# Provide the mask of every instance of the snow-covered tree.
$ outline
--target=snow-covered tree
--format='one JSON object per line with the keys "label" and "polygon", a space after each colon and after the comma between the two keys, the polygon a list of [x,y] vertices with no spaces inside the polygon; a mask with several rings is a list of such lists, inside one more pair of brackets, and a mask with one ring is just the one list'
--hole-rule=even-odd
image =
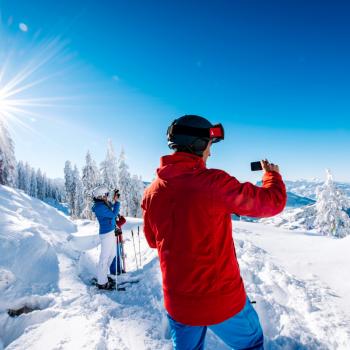
{"label": "snow-covered tree", "polygon": [[112,142],[111,140],[108,140],[107,152],[105,160],[101,163],[100,168],[102,177],[102,181],[105,186],[111,190],[117,188],[118,181],[117,160]]}
{"label": "snow-covered tree", "polygon": [[65,197],[71,212],[74,205],[73,185],[73,173],[72,166],[70,161],[66,161],[64,170],[65,186]]}
{"label": "snow-covered tree", "polygon": [[93,220],[94,216],[91,210],[92,202],[92,192],[95,187],[99,184],[101,180],[100,178],[100,174],[95,162],[92,158],[89,150],[86,155],[86,162],[82,170],[82,179],[84,199],[84,207],[82,213],[82,218]]}
{"label": "snow-covered tree", "polygon": [[344,237],[350,233],[350,219],[345,210],[350,207],[350,203],[349,198],[345,196],[343,192],[334,184],[331,173],[327,168],[326,173],[326,179],[325,183],[317,188],[316,199],[316,215],[315,226],[318,231],[325,235],[329,235],[337,237]]}
{"label": "snow-covered tree", "polygon": [[30,190],[29,195],[36,198],[38,194],[37,183],[37,179],[35,170],[32,167],[31,171],[30,180]]}
{"label": "snow-covered tree", "polygon": [[16,168],[16,187],[22,190],[29,195],[33,197],[38,198],[45,201],[50,199],[49,203],[52,204],[56,202],[58,203],[62,202],[63,194],[64,190],[60,184],[57,181],[47,178],[46,174],[39,169],[36,171],[27,163],[24,164],[22,161],[18,161]]}
{"label": "snow-covered tree", "polygon": [[145,187],[143,182],[142,179],[135,175],[132,176],[131,182],[130,203],[129,201],[130,213],[129,215],[133,217],[142,217],[141,204],[143,194]]}
{"label": "snow-covered tree", "polygon": [[42,188],[41,190],[42,194],[40,199],[44,200],[45,199],[48,197],[48,180],[46,174],[47,173],[43,173],[42,178]]}
{"label": "snow-covered tree", "polygon": [[31,179],[32,169],[28,163],[29,162],[26,162],[25,167],[25,175],[24,190],[29,196],[30,194]]}
{"label": "snow-covered tree", "polygon": [[72,217],[76,218],[80,217],[83,210],[84,201],[83,196],[83,187],[80,176],[77,166],[75,166],[72,175],[73,175],[72,180],[73,180],[72,185],[72,201],[71,213]]}
{"label": "snow-covered tree", "polygon": [[36,173],[37,183],[37,198],[41,200],[43,200],[45,197],[45,192],[44,177],[42,173],[40,168],[39,168]]}
{"label": "snow-covered tree", "polygon": [[125,152],[122,148],[118,161],[118,189],[120,190],[121,198],[120,196],[121,208],[121,213],[126,216],[131,216],[131,195],[132,185],[131,176],[129,172],[129,168],[126,162]]}
{"label": "snow-covered tree", "polygon": [[25,189],[25,185],[26,181],[25,176],[25,167],[23,162],[21,161],[20,160],[17,164],[16,169],[16,188],[23,190]]}
{"label": "snow-covered tree", "polygon": [[0,116],[0,184],[9,186],[14,187],[16,183],[16,163],[14,151],[14,144],[10,136],[5,124],[1,119],[1,114]]}

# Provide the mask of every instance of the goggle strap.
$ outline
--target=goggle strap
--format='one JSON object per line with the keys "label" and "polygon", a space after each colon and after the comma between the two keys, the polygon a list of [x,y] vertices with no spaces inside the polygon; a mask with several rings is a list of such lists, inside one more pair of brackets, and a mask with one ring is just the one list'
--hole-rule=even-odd
{"label": "goggle strap", "polygon": [[168,134],[171,135],[171,134],[176,135],[184,135],[202,137],[213,139],[217,138],[222,139],[224,138],[224,133],[223,128],[221,124],[217,124],[219,125],[215,125],[211,128],[199,128],[181,125],[171,125],[168,130]]}
{"label": "goggle strap", "polygon": [[210,136],[209,129],[205,128],[199,128],[181,125],[171,125],[168,130],[168,134],[193,136],[204,137],[210,138]]}

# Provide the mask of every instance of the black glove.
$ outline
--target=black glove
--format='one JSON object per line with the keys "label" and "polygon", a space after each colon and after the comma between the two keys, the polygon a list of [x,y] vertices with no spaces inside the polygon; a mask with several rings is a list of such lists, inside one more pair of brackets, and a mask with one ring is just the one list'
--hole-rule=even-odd
{"label": "black glove", "polygon": [[115,230],[115,235],[116,237],[120,235],[122,235],[122,230],[118,227],[116,227]]}

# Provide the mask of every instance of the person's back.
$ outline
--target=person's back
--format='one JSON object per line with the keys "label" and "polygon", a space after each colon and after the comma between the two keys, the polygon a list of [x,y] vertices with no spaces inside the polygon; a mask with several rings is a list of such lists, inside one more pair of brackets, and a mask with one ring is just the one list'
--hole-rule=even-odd
{"label": "person's back", "polygon": [[[172,320],[188,326],[204,326],[218,324],[239,313],[247,301],[243,283],[240,274],[233,241],[231,214],[245,215],[258,217],[273,216],[284,208],[286,199],[285,188],[280,175],[276,171],[268,172],[264,175],[263,187],[258,187],[248,183],[242,184],[222,170],[206,169],[204,157],[186,152],[181,149],[172,155],[162,157],[160,167],[157,171],[157,178],[145,192],[142,206],[144,211],[144,232],[150,246],[158,249],[163,279],[163,286],[165,306]],[[211,146],[207,144],[207,150]]]}

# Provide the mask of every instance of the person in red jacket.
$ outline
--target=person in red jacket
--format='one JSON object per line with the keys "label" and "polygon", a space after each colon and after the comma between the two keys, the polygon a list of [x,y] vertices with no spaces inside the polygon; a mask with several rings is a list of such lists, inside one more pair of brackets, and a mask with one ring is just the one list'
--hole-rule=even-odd
{"label": "person in red jacket", "polygon": [[214,125],[204,118],[194,115],[187,115],[175,120],[167,130],[168,146],[175,151],[172,155],[163,156],[155,179],[145,192],[142,203],[145,236],[150,247],[158,250],[163,282],[164,303],[167,312],[174,349],[203,349],[206,331],[208,327],[230,347],[236,349],[263,349],[263,334],[258,317],[246,294],[237,259],[232,234],[232,214],[254,217],[268,217],[276,215],[284,209],[286,202],[286,190],[277,166],[266,161],[261,161],[264,172],[262,188],[247,182],[242,183],[224,171],[216,169],[207,169],[206,164],[212,144],[224,139],[224,130],[221,124]]}

